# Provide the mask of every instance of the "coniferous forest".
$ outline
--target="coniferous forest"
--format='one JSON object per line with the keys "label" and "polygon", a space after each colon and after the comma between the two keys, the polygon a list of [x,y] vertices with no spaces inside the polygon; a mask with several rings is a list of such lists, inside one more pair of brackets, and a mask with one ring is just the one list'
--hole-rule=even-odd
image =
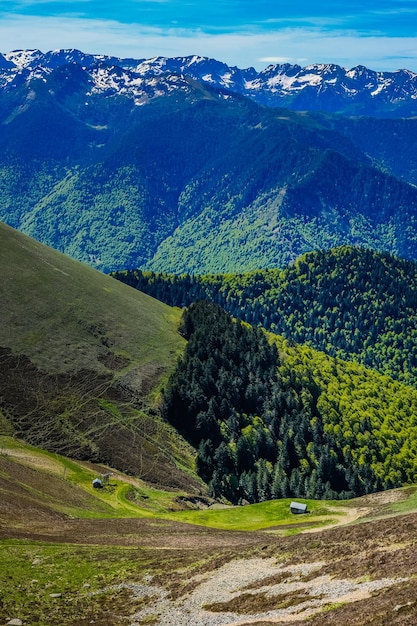
{"label": "coniferous forest", "polygon": [[234,503],[253,502],[282,497],[347,498],[401,485],[416,478],[415,453],[413,441],[417,441],[417,426],[413,417],[417,409],[417,391],[357,365],[314,354],[307,348],[279,345],[262,330],[232,318],[216,304],[200,301],[184,310],[180,331],[188,342],[185,352],[167,386],[164,395],[164,416],[197,448],[197,472],[208,483],[212,497],[223,497]]}

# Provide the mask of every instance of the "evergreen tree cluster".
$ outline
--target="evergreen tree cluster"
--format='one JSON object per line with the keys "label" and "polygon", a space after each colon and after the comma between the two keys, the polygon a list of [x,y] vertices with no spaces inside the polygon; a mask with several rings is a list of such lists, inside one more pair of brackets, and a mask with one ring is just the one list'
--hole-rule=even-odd
{"label": "evergreen tree cluster", "polygon": [[[281,497],[346,498],[401,484],[408,478],[403,471],[391,476],[388,484],[381,473],[381,464],[386,450],[373,440],[368,422],[360,423],[349,439],[345,439],[343,430],[334,423],[334,414],[340,419],[321,385],[316,382],[312,369],[305,363],[300,367],[281,364],[276,344],[269,342],[264,331],[233,319],[216,304],[201,301],[191,305],[183,314],[181,331],[188,342],[184,355],[168,384],[164,396],[165,417],[197,448],[197,467],[199,474],[209,485],[212,496],[238,503],[242,501],[255,502]],[[407,468],[413,472],[415,461],[407,459]]]}

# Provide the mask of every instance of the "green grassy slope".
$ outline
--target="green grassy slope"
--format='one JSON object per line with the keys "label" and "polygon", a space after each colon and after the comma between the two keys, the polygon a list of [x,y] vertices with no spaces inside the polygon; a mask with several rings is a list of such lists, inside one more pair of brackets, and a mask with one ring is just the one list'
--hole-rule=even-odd
{"label": "green grassy slope", "polygon": [[[2,276],[0,288],[0,312],[2,323],[0,330],[0,345],[10,347],[13,351],[26,354],[41,368],[54,373],[90,367],[97,372],[136,368],[154,364],[169,370],[182,350],[183,342],[176,331],[180,313],[143,294],[124,287],[114,280],[31,239],[1,223],[0,228],[0,261]],[[125,369],[117,366],[117,357],[126,360]],[[113,357],[116,361],[110,368],[104,364]]]}
{"label": "green grassy slope", "polygon": [[73,456],[104,461],[136,474],[147,473],[150,479],[175,484],[183,480],[175,465],[192,468],[192,452],[182,441],[157,415],[158,392],[183,350],[184,342],[177,331],[179,312],[43,245],[4,225],[0,225],[0,264],[2,275],[0,290],[0,363],[2,431],[11,430],[34,444]]}
{"label": "green grassy slope", "polygon": [[[273,500],[246,506],[218,506],[208,499],[193,500],[183,491],[157,489],[137,478],[133,478],[106,466],[78,461],[40,449],[13,438],[4,436],[0,438],[0,530],[0,539],[25,536],[34,539],[43,533],[47,534],[49,539],[63,537],[70,527],[70,520],[89,520],[93,521],[116,519],[154,519],[221,529],[242,531],[269,530],[283,535],[301,532],[307,527],[321,528],[350,522],[363,517],[369,519],[416,511],[416,486],[391,491],[388,496],[381,493],[344,502],[327,500],[302,499],[307,504],[309,514],[301,517],[290,513],[290,499]],[[108,485],[99,490],[92,487],[92,480],[110,472]]]}

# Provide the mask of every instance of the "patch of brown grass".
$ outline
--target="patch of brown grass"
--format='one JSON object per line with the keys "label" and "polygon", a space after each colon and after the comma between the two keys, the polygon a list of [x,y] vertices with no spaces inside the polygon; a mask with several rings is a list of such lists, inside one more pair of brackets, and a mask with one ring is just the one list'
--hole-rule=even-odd
{"label": "patch of brown grass", "polygon": [[276,574],[270,576],[251,583],[246,586],[242,588],[242,591],[247,591],[253,589],[257,589],[261,587],[268,586],[274,586],[285,582],[292,577],[291,573],[287,572],[284,572]]}
{"label": "patch of brown grass", "polygon": [[[42,371],[26,356],[13,354],[10,349],[0,347],[0,408],[15,434],[31,444],[72,458],[105,463],[119,470],[139,477],[154,485],[192,492],[198,492],[205,487],[191,472],[193,452],[177,434],[164,422],[156,409],[147,403],[146,398],[151,388],[151,382],[157,375],[146,374],[146,392],[135,392],[114,379],[111,373],[98,373],[92,370],[84,370],[54,374]],[[189,472],[183,471],[180,466],[189,467]]]}
{"label": "patch of brown grass", "polygon": [[284,609],[306,602],[309,598],[304,594],[297,591],[278,595],[268,595],[267,592],[253,593],[245,593],[235,597],[229,601],[214,603],[202,606],[204,609],[213,612],[228,612],[240,614],[253,614],[275,610]]}

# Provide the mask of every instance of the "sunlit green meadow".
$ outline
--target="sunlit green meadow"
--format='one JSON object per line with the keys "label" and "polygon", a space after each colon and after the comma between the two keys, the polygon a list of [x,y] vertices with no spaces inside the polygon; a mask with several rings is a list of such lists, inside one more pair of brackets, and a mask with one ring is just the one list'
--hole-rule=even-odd
{"label": "sunlit green meadow", "polygon": [[143,481],[109,470],[109,484],[102,489],[95,489],[92,483],[94,478],[101,477],[106,468],[71,460],[59,455],[39,449],[9,437],[1,437],[0,442],[0,454],[14,461],[28,466],[43,474],[46,481],[49,477],[64,481],[83,494],[81,505],[74,507],[63,499],[47,501],[51,509],[64,513],[74,518],[119,518],[158,517],[168,520],[226,530],[251,531],[265,529],[286,534],[334,524],[343,519],[347,502],[330,501],[300,500],[308,506],[308,513],[303,515],[295,515],[290,512],[290,499],[274,500],[251,505],[241,506],[216,505],[202,510],[179,510],[178,497],[187,494],[152,488]]}

